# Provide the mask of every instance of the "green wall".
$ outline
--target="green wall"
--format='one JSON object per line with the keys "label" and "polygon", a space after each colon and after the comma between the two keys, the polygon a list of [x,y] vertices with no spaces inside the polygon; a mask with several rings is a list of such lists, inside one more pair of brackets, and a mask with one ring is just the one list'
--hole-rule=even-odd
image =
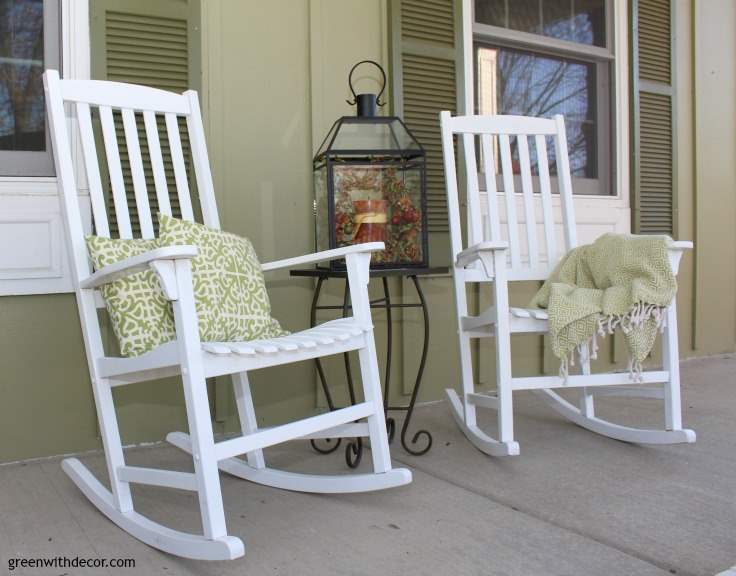
{"label": "green wall", "polygon": [[[336,117],[348,113],[346,76],[351,64],[365,57],[388,63],[386,0],[275,0],[256,2],[202,1],[202,96],[212,167],[224,229],[251,237],[263,261],[310,252],[313,248],[311,156]],[[736,343],[736,259],[735,255],[736,187],[734,126],[736,115],[733,99],[723,96],[734,93],[735,8],[729,0],[711,0],[693,5],[690,0],[677,0],[677,193],[679,237],[696,241],[696,252],[684,258],[680,280],[680,331],[682,356],[732,352]],[[0,297],[0,439],[0,462],[99,448],[97,426],[74,297],[70,295]],[[173,379],[115,390],[125,443],[160,440],[169,430],[186,428],[179,381]],[[435,277],[424,282],[433,322],[428,363],[421,400],[440,399],[444,388],[456,385],[457,373],[454,308],[449,277]],[[308,413],[322,404],[310,362],[253,374],[257,407],[265,425]],[[420,315],[412,310],[396,316],[392,400],[404,401],[416,369],[421,335]],[[280,271],[268,281],[275,315],[291,330],[307,326],[312,282],[292,279]],[[540,336],[521,336],[515,340],[514,367],[521,372],[556,370],[554,360],[544,354]],[[235,429],[234,409],[229,384],[221,380],[210,385],[212,407],[219,431]],[[482,341],[475,352],[480,381],[493,383],[493,356],[490,341]],[[328,370],[337,398],[345,399],[341,358],[328,360]],[[625,361],[623,347],[615,339],[608,342],[599,365]],[[397,298],[414,299],[412,287],[395,280],[391,286]],[[384,356],[384,316],[379,311],[375,315],[380,356]],[[332,282],[325,291],[325,301],[341,302],[342,285]],[[519,286],[511,300],[523,304],[534,291],[533,285]],[[372,78],[360,78],[363,88],[371,88]],[[473,301],[486,302],[486,295],[473,294]]]}

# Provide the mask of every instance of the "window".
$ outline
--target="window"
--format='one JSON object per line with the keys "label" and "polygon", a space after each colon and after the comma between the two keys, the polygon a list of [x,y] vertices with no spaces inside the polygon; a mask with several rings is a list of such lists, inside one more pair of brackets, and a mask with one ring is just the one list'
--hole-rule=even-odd
{"label": "window", "polygon": [[[481,114],[508,114],[547,117],[563,113],[566,123],[571,171],[574,178],[573,189],[576,194],[607,195],[612,194],[612,77],[613,55],[611,3],[604,0],[474,0],[474,44],[476,75],[476,111]],[[554,172],[554,158],[549,169]]]}
{"label": "window", "polygon": [[49,176],[54,174],[49,138],[47,130],[42,75],[46,68],[59,68],[60,43],[59,34],[58,0],[0,0],[0,176]]}

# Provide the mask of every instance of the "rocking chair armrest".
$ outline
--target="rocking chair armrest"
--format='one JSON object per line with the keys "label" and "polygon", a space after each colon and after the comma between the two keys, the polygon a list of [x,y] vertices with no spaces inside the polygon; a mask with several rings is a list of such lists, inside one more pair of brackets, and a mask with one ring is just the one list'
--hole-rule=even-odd
{"label": "rocking chair armrest", "polygon": [[382,250],[386,247],[383,242],[370,242],[343,247],[291,258],[265,263],[261,267],[264,272],[298,266],[314,264],[321,262],[343,258],[351,254],[367,253]]}
{"label": "rocking chair armrest", "polygon": [[681,258],[685,251],[693,249],[694,245],[692,241],[673,241],[668,247],[670,264],[674,275],[677,275]]}
{"label": "rocking chair armrest", "polygon": [[[491,255],[498,251],[504,251],[508,249],[508,243],[503,241],[485,241],[474,245],[458,253],[455,265],[460,268],[464,268],[480,259],[483,263],[484,256]],[[484,268],[486,266],[484,261]]]}
{"label": "rocking chair armrest", "polygon": [[158,248],[103,267],[95,272],[85,279],[80,281],[80,287],[84,289],[92,289],[112,282],[125,276],[152,268],[152,264],[158,261],[171,261],[181,259],[190,259],[198,256],[198,247],[191,245],[178,245]]}

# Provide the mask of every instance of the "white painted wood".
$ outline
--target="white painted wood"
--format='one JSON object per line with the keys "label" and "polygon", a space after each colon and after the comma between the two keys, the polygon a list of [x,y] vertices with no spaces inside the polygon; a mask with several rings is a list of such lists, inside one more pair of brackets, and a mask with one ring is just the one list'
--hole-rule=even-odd
{"label": "white painted wood", "polygon": [[511,259],[511,269],[518,269],[521,265],[521,249],[519,244],[518,221],[516,213],[515,187],[509,136],[506,134],[499,134],[499,143],[504,191],[505,198],[508,233],[509,251]]}
{"label": "white painted wood", "polygon": [[335,494],[344,493],[355,493],[387,489],[402,486],[410,483],[412,479],[412,474],[408,469],[402,468],[393,469],[377,474],[360,474],[316,475],[297,473],[267,468],[259,469],[237,458],[233,458],[220,461],[220,469],[228,474],[271,487],[288,490],[313,493]]}
{"label": "white painted wood", "polygon": [[92,124],[89,104],[79,101],[76,106],[81,147],[82,147],[85,168],[95,226],[95,233],[99,236],[108,237],[110,236],[105,199],[103,192]]}
{"label": "white painted wood", "polygon": [[480,189],[478,181],[478,169],[476,163],[475,134],[466,133],[462,135],[463,146],[466,170],[466,184],[469,191],[467,195],[467,220],[468,226],[467,243],[470,247],[483,241],[483,236],[482,215],[480,203]]}
{"label": "white painted wood", "polygon": [[158,126],[155,112],[151,110],[145,110],[143,113],[145,130],[154,182],[158,207],[158,211],[164,214],[171,216],[172,214],[169,195],[160,143]]}
{"label": "white painted wood", "polygon": [[532,178],[528,144],[528,140],[526,135],[520,133],[517,138],[522,187],[522,193],[524,202],[525,226],[527,241],[527,251],[529,258],[529,264],[531,268],[535,268],[539,266],[539,257],[536,233],[536,226],[535,205],[532,184]]}
{"label": "white painted wood", "polygon": [[346,408],[310,417],[273,428],[261,429],[238,438],[222,441],[215,445],[215,453],[217,461],[240,455],[302,437],[324,429],[330,428],[369,416],[374,413],[374,408],[369,402],[363,402]]}
{"label": "white painted wood", "polygon": [[483,160],[483,166],[486,182],[487,209],[486,212],[488,221],[487,225],[490,230],[490,237],[491,241],[497,242],[501,240],[501,227],[499,215],[499,208],[495,175],[496,171],[495,155],[493,150],[492,139],[492,135],[484,133],[480,135]]}
{"label": "white painted wood", "polygon": [[[289,472],[268,467],[258,468],[239,458],[226,458],[219,462],[220,469],[229,474],[246,480],[280,489],[314,493],[349,493],[379,490],[406,485],[412,481],[412,473],[406,469],[392,469],[382,474],[365,474],[317,475]],[[186,452],[191,452],[191,443],[187,434],[180,432],[174,432],[167,435],[167,441]],[[330,433],[330,438],[355,436],[346,430],[343,435],[337,436]],[[313,434],[302,438],[324,437]],[[368,435],[367,431],[358,435]]]}
{"label": "white painted wood", "polygon": [[198,485],[196,477],[193,473],[168,470],[157,469],[127,466],[123,466],[118,471],[119,476],[122,481],[130,483],[136,483],[159,486],[191,491],[198,491]]}
{"label": "white painted wood", "polygon": [[77,486],[94,505],[113,522],[136,538],[153,547],[174,555],[199,560],[231,560],[244,555],[244,545],[240,539],[232,536],[212,540],[186,533],[173,530],[156,523],[133,511],[121,512],[116,506],[110,493],[89,471],[79,460],[71,458],[62,461],[62,468]]}
{"label": "white painted wood", "polygon": [[652,430],[628,427],[609,422],[597,417],[585,417],[580,410],[551,390],[543,389],[537,393],[550,407],[576,424],[582,427],[611,438],[626,442],[652,444],[666,444],[695,443],[696,435],[694,431],[685,429],[673,430]]}
{"label": "white painted wood", "polygon": [[566,251],[570,250],[577,245],[577,241],[576,224],[574,214],[571,176],[570,172],[566,134],[563,115],[555,115],[554,119],[557,127],[555,138],[555,146],[558,177],[559,192],[562,208]]}
{"label": "white painted wood", "polygon": [[282,260],[265,263],[260,266],[264,272],[275,270],[315,264],[321,262],[343,258],[350,254],[378,251],[383,250],[386,246],[381,242],[373,242],[348,246],[324,251],[312,254],[290,258]]}
{"label": "white painted wood", "polygon": [[[75,288],[111,488],[108,492],[78,460],[66,460],[63,468],[94,505],[131,535],[157,548],[185,557],[204,559],[231,559],[244,554],[241,540],[227,536],[218,465],[220,459],[223,469],[242,462],[241,477],[288,489],[331,493],[375,490],[406,484],[412,479],[409,470],[391,468],[367,288],[371,251],[384,249],[382,243],[367,244],[272,262],[263,269],[272,270],[342,257],[346,258],[354,315],[283,337],[249,342],[200,342],[190,263],[197,252],[196,246],[175,246],[156,249],[92,272],[87,254],[64,103],[71,103],[82,110],[81,131],[86,154],[91,160],[97,152],[89,121],[89,106],[100,108],[106,156],[110,167],[115,209],[121,238],[132,235],[111,108],[122,108],[123,126],[129,151],[137,207],[143,237],[153,237],[153,221],[145,184],[134,110],[143,112],[159,206],[167,209],[169,183],[165,181],[155,114],[164,114],[175,173],[175,183],[184,218],[194,218],[176,115],[186,116],[203,218],[208,226],[220,228],[196,93],[175,96],[139,86],[98,82],[66,84],[53,70],[45,72],[44,81],[60,193],[71,251]],[[358,350],[365,403],[266,429],[259,428],[247,378],[248,371]],[[112,396],[112,387],[181,375],[190,437],[172,433],[170,440],[192,454],[194,474],[126,466]],[[154,270],[174,311],[176,339],[135,358],[105,356],[96,309],[98,287],[145,268]],[[374,469],[372,474],[314,477],[266,469],[262,448],[294,439],[342,435],[369,437]],[[156,524],[134,512],[129,483],[139,483],[196,491],[199,500],[203,536],[188,535]],[[232,374],[241,423],[241,436],[215,444],[205,378]],[[104,204],[97,202],[96,215],[104,232]],[[232,455],[248,453],[248,462],[232,461]],[[92,170],[93,188],[99,188]]]}
{"label": "white painted wood", "polygon": [[[258,425],[251,393],[250,383],[246,372],[241,372],[232,375],[236,405],[241,426],[241,432],[244,437],[258,432]],[[263,469],[265,466],[265,459],[262,449],[251,450],[247,454],[248,464],[255,469]]]}
{"label": "white painted wood", "polygon": [[152,110],[179,115],[189,115],[191,111],[189,101],[185,96],[174,93],[145,86],[98,80],[64,80],[60,87],[61,97],[64,101],[84,102],[92,105],[118,109],[127,108],[135,110]]}
{"label": "white painted wood", "polygon": [[[181,138],[176,114],[166,112],[165,117],[170,154],[174,171],[176,189],[182,217],[184,220],[193,221],[194,219],[187,174],[181,143]],[[207,191],[205,188],[205,195]]]}
{"label": "white painted wood", "polygon": [[218,472],[214,438],[205,376],[200,348],[199,332],[192,280],[190,260],[176,260],[175,265],[179,298],[173,302],[173,308],[181,366],[181,371],[189,430],[192,438],[192,451],[195,473],[199,487],[198,493],[204,534],[208,539],[217,539],[226,535],[225,517]]}
{"label": "white painted wood", "polygon": [[86,278],[79,280],[80,288],[87,289],[95,288],[114,281],[125,276],[147,269],[152,262],[165,260],[188,259],[196,257],[198,253],[198,247],[191,245],[184,245],[180,246],[169,246],[155,249],[106,266],[91,274]]}
{"label": "white painted wood", "polygon": [[[561,222],[561,233],[566,251],[578,245],[564,118],[558,115],[551,119],[523,119],[512,116],[469,116],[452,118],[448,112],[441,112],[440,119],[446,180],[460,357],[462,395],[449,388],[447,393],[453,415],[462,431],[475,446],[489,455],[518,455],[518,444],[514,441],[512,396],[516,390],[533,390],[543,394],[544,400],[570,420],[595,432],[629,442],[671,443],[695,441],[694,431],[682,430],[675,303],[669,306],[663,340],[664,369],[644,371],[635,383],[628,372],[592,374],[588,346],[581,347],[581,374],[571,374],[565,379],[555,376],[512,377],[511,335],[517,333],[548,333],[548,312],[541,310],[509,306],[509,284],[514,281],[545,280],[559,259],[557,223]],[[629,392],[638,385],[649,385],[664,383],[665,430],[648,430],[625,427],[603,420],[595,415],[594,395],[597,388],[618,386]],[[476,393],[471,360],[471,338],[494,337],[497,393],[492,396]],[[467,185],[468,226],[467,247],[463,245],[453,135],[462,135]],[[468,313],[466,287],[473,283],[490,284],[494,304],[474,315]],[[557,218],[551,187],[546,136],[554,137],[560,214]],[[477,426],[476,407],[497,410],[497,437],[493,438]],[[487,190],[485,207],[477,184],[474,137],[480,137]],[[510,136],[517,138],[522,194],[515,193]],[[539,195],[533,191],[529,145],[529,138],[534,138],[539,170]],[[692,247],[692,242],[674,243],[670,250],[670,265],[676,275],[682,251]],[[574,406],[551,391],[560,388],[579,389],[578,407]],[[496,170],[493,138],[498,138],[503,195],[496,193]],[[521,249],[517,208],[523,211],[526,247]],[[541,211],[545,242],[544,251],[537,237],[538,207]],[[505,209],[507,231],[504,236],[500,213]],[[653,397],[650,386],[639,396]],[[485,208],[485,227],[479,213]]]}
{"label": "white painted wood", "polygon": [[132,232],[122,171],[118,144],[112,109],[107,106],[100,106],[99,111],[104,143],[113,199],[116,220],[120,238],[132,239]]}
{"label": "white painted wood", "polygon": [[541,135],[535,135],[535,141],[537,153],[538,170],[540,183],[540,195],[541,199],[546,246],[545,248],[546,252],[548,265],[554,266],[558,260],[556,240],[555,222],[555,218],[552,206],[551,189],[549,169],[548,155],[545,136]]}
{"label": "white painted wood", "polygon": [[129,108],[123,108],[122,112],[123,126],[131,172],[137,211],[142,238],[149,239],[154,237],[151,214],[140,146],[135,112]]}
{"label": "white painted wood", "polygon": [[212,228],[219,229],[220,223],[214,193],[214,189],[205,142],[205,136],[197,93],[193,89],[183,93],[189,103],[191,113],[186,116],[188,132],[190,137],[190,143],[198,190],[201,197],[200,202],[204,224]]}

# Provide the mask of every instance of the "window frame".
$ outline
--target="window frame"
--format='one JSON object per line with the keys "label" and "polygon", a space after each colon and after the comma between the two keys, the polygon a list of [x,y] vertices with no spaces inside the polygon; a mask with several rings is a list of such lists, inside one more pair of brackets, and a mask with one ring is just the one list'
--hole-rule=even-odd
{"label": "window frame", "polygon": [[[44,114],[45,132],[45,151],[22,151],[0,150],[0,178],[13,177],[44,177],[55,176],[55,170],[47,118]],[[61,13],[60,0],[43,0],[44,69],[56,69],[61,71],[62,52]]]}
{"label": "window frame", "polygon": [[[547,56],[567,58],[581,62],[594,64],[596,68],[596,140],[598,179],[573,177],[573,189],[576,197],[583,196],[602,198],[611,198],[619,195],[616,153],[619,135],[617,130],[618,122],[616,113],[617,93],[616,83],[618,62],[616,52],[616,17],[613,0],[605,0],[605,46],[589,45],[537,34],[482,23],[475,21],[475,0],[470,0],[472,31],[472,65],[475,71],[477,64],[477,47],[494,47],[521,50],[543,57]],[[477,114],[479,81],[477,74],[473,74],[473,109]],[[553,176],[553,189],[557,186]]]}

